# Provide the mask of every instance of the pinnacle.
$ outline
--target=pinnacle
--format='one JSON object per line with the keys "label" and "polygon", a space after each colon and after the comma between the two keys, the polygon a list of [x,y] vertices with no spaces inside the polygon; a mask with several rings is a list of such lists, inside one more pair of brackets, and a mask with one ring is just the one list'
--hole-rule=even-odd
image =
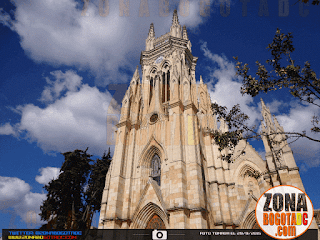
{"label": "pinnacle", "polygon": [[172,24],[174,25],[175,24],[179,24],[178,16],[177,11],[177,9],[175,9],[173,13],[173,17]]}
{"label": "pinnacle", "polygon": [[139,76],[138,67],[140,66],[137,65],[136,69],[134,74],[136,77]]}
{"label": "pinnacle", "polygon": [[149,37],[154,37],[155,36],[154,29],[154,24],[152,23],[150,24],[149,35],[148,33]]}
{"label": "pinnacle", "polygon": [[188,40],[188,36],[186,27],[184,24],[183,29],[183,39],[184,39]]}
{"label": "pinnacle", "polygon": [[262,98],[260,98],[260,99],[262,106],[262,107],[266,107],[266,106]]}
{"label": "pinnacle", "polygon": [[269,115],[270,114],[270,110],[269,109],[265,104],[262,98],[260,98],[261,101],[262,113],[264,117],[265,113],[266,111]]}
{"label": "pinnacle", "polygon": [[132,80],[137,80],[137,84],[138,83],[138,79],[140,79],[138,67],[140,66],[137,65],[136,69],[133,76]]}
{"label": "pinnacle", "polygon": [[275,115],[273,115],[273,117],[276,129],[281,131],[281,126],[278,121]]}

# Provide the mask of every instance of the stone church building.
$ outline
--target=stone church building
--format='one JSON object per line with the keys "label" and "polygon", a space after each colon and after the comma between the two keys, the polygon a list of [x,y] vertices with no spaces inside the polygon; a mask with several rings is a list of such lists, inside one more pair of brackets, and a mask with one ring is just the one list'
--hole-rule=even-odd
{"label": "stone church building", "polygon": [[[122,102],[121,117],[117,125],[115,149],[112,164],[107,175],[101,206],[99,228],[138,229],[221,229],[238,228],[247,229],[258,228],[255,217],[255,206],[257,200],[263,192],[274,186],[280,185],[292,185],[304,190],[297,166],[290,148],[284,138],[283,129],[262,101],[262,131],[266,133],[279,133],[263,139],[267,160],[262,159],[254,148],[243,139],[232,151],[235,162],[229,163],[221,159],[226,150],[220,151],[214,140],[214,135],[217,131],[224,132],[228,130],[222,118],[219,127],[211,109],[211,102],[207,87],[200,76],[200,83],[196,84],[195,69],[198,58],[192,55],[191,47],[186,28],[181,28],[176,10],[173,15],[172,25],[168,33],[156,38],[153,24],[151,24],[146,42],[146,50],[142,51],[140,61],[142,72],[141,80],[137,68]],[[278,140],[278,145],[271,139]]]}

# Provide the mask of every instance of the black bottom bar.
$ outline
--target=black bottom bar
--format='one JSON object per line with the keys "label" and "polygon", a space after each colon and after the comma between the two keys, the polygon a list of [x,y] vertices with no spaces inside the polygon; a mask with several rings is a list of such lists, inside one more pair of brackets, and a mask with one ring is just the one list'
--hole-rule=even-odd
{"label": "black bottom bar", "polygon": [[[79,231],[74,231],[63,230],[59,231],[47,230],[47,231],[32,229],[2,229],[2,240],[15,240],[30,239],[34,240],[39,239],[62,240],[60,239],[77,240],[156,240],[160,239],[177,240],[258,240],[273,239],[260,230],[249,230],[245,229],[229,230],[223,230],[215,229],[211,230],[205,229],[179,229],[157,230],[130,230],[115,229],[101,230],[95,229]],[[318,240],[318,230],[312,229],[306,232],[301,236],[294,239],[305,240]]]}

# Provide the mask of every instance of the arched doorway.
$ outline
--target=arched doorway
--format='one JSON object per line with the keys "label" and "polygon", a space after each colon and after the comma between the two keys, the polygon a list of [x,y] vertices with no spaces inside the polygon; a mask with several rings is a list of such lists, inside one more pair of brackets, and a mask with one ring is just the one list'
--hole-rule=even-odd
{"label": "arched doorway", "polygon": [[154,214],[148,222],[146,228],[147,229],[166,229],[165,225],[161,218],[156,214]]}
{"label": "arched doorway", "polygon": [[252,228],[253,229],[260,229],[260,228],[257,222],[255,222]]}
{"label": "arched doorway", "polygon": [[[165,229],[169,228],[169,219],[167,214],[157,205],[151,202],[147,203],[143,208],[138,207],[139,211],[135,213],[130,226],[131,229]],[[154,223],[157,225],[152,225]]]}
{"label": "arched doorway", "polygon": [[253,211],[249,213],[243,223],[241,228],[244,229],[260,229],[260,228],[256,221],[255,214],[255,210],[253,210]]}

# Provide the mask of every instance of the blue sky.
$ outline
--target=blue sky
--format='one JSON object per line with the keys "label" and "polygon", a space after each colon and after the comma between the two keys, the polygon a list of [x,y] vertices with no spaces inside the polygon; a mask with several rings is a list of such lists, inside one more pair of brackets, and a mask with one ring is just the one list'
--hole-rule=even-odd
{"label": "blue sky", "polygon": [[[240,103],[242,110],[250,116],[249,124],[258,124],[261,118],[259,100],[261,96],[287,132],[309,130],[311,127],[311,117],[319,112],[318,108],[300,103],[284,90],[279,92],[273,92],[253,98],[240,95],[241,79],[234,76],[235,72],[233,56],[238,56],[240,61],[249,63],[253,68],[256,60],[263,62],[270,56],[266,47],[272,40],[277,28],[285,33],[293,32],[295,50],[293,57],[299,65],[308,60],[316,73],[320,74],[319,19],[319,6],[300,5],[296,0],[230,1],[230,7],[221,9],[218,1],[204,1],[209,9],[209,16],[200,16],[199,1],[189,0],[189,12],[182,12],[178,1],[169,1],[169,15],[163,17],[159,12],[159,1],[146,1],[149,12],[141,12],[143,16],[139,16],[140,0],[130,0],[129,16],[119,16],[119,1],[109,0],[109,12],[107,16],[99,16],[99,0],[90,0],[87,11],[83,13],[83,2],[75,0],[13,0],[0,2],[0,186],[0,228],[27,228],[40,226],[39,216],[34,220],[31,213],[38,213],[40,205],[45,196],[43,185],[56,176],[64,160],[60,152],[89,148],[89,152],[96,157],[100,156],[108,149],[106,123],[110,116],[119,111],[119,105],[112,98],[120,101],[136,67],[139,63],[140,53],[144,49],[150,23],[154,23],[157,38],[170,30],[173,9],[177,8],[181,25],[186,25],[192,45],[192,53],[199,58],[196,70],[197,82],[202,75],[209,88],[211,99],[230,108],[235,104]],[[320,187],[317,183],[320,167],[319,144],[305,140],[299,140],[291,146],[306,190],[316,208],[320,208]],[[252,142],[254,146],[263,157],[263,147],[261,142]],[[279,2],[285,7],[279,12]],[[259,7],[263,2],[265,7]]]}

